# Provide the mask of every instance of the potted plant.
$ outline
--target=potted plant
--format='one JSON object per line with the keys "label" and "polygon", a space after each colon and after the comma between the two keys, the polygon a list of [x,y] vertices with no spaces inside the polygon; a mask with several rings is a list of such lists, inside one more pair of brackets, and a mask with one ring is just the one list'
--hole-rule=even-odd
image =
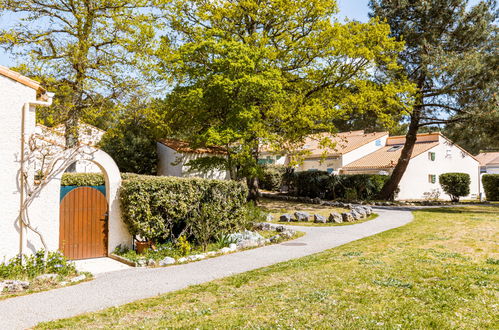
{"label": "potted plant", "polygon": [[153,241],[151,240],[140,240],[136,239],[135,242],[135,247],[138,254],[142,254],[148,249],[155,249],[155,246]]}

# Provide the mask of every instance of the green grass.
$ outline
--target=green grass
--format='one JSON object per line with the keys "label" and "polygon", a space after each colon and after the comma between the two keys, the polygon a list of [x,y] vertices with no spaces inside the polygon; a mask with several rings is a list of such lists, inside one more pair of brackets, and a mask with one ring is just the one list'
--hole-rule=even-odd
{"label": "green grass", "polygon": [[416,211],[414,221],[405,226],[354,242],[317,254],[185,289],[180,291],[106,310],[39,325],[40,328],[203,328],[316,328],[369,329],[374,328],[499,329],[499,294],[498,207],[473,206],[459,209],[436,209]]}
{"label": "green grass", "polygon": [[[315,204],[301,203],[268,199],[263,198],[259,202],[259,207],[265,211],[271,214],[273,218],[272,222],[289,225],[306,226],[315,226],[320,227],[349,225],[375,219],[378,215],[374,214],[367,218],[349,223],[313,223],[313,215],[316,214],[321,215],[327,218],[333,212],[341,213],[350,211],[349,209],[333,207],[323,205]],[[297,211],[304,211],[310,213],[310,221],[306,222],[279,222],[280,215],[289,214],[294,218],[294,213]]]}

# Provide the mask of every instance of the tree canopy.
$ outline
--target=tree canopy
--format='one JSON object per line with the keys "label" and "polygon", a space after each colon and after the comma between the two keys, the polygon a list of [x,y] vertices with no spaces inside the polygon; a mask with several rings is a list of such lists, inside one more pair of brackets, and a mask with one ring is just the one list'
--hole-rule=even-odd
{"label": "tree canopy", "polygon": [[56,81],[62,94],[59,104],[63,104],[65,110],[56,112],[58,121],[66,122],[66,143],[69,148],[77,142],[78,137],[76,128],[78,120],[86,116],[92,117],[91,111],[97,111],[111,99],[117,99],[125,97],[128,91],[143,88],[145,84],[139,80],[141,69],[150,63],[151,55],[149,51],[154,41],[154,33],[159,21],[153,13],[152,6],[160,6],[152,0],[133,0],[129,1],[111,0],[49,0],[0,0],[0,10],[3,14],[8,12],[18,18],[18,23],[0,30],[0,45],[23,61],[32,71]]}
{"label": "tree canopy", "polygon": [[343,118],[351,114],[369,111],[385,122],[392,122],[391,112],[399,113],[410,108],[412,86],[402,78],[394,79],[387,71],[380,73],[379,66],[391,69],[397,69],[397,53],[403,49],[403,43],[389,37],[389,26],[375,19],[367,23],[351,22],[342,24],[332,19],[337,10],[335,0],[292,1],[258,0],[232,1],[193,1],[175,0],[170,4],[168,14],[170,33],[163,38],[159,53],[161,72],[174,87],[164,101],[162,120],[172,127],[181,127],[181,136],[194,144],[223,146],[228,150],[227,168],[237,168],[239,176],[246,177],[253,193],[255,193],[259,154],[263,148],[267,150],[292,151],[302,146],[305,136],[319,132],[336,132],[335,119]]}
{"label": "tree canopy", "polygon": [[485,0],[472,7],[468,6],[469,1],[465,0],[392,1],[388,0],[371,0],[370,5],[372,9],[371,15],[387,22],[391,28],[391,34],[398,40],[405,40],[406,48],[399,54],[399,63],[403,69],[400,74],[405,76],[416,85],[416,94],[414,106],[409,113],[410,119],[405,144],[398,162],[390,178],[379,196],[383,199],[392,198],[409,162],[419,129],[425,126],[462,122],[486,118],[486,114],[497,109],[498,77],[499,70],[498,55],[497,13],[495,1]]}

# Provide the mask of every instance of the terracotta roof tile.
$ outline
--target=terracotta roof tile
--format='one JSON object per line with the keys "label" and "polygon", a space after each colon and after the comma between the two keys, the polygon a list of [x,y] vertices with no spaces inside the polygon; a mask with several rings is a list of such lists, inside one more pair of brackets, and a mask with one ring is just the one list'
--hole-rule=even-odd
{"label": "terracotta roof tile", "polygon": [[[328,156],[339,156],[345,154],[389,134],[386,132],[382,132],[366,133],[362,130],[359,131],[343,132],[337,134],[323,133],[308,137],[305,141],[303,150],[308,150],[312,153],[306,155],[306,158],[321,157],[325,151]],[[335,147],[326,149],[320,147],[320,140],[324,138],[329,138],[331,142],[336,143]]]}
{"label": "terracotta roof tile", "polygon": [[499,164],[499,152],[487,152],[485,153],[481,153],[474,157],[479,161],[479,162],[482,166],[495,164]]}
{"label": "terracotta roof tile", "polygon": [[24,76],[19,73],[9,69],[7,67],[3,66],[0,65],[0,75],[2,75],[18,82],[33,89],[37,90],[40,94],[44,94],[46,91],[41,85],[40,83],[36,81]]}
{"label": "terracotta roof tile", "polygon": [[[403,145],[390,145],[382,148],[355,161],[341,168],[346,170],[348,169],[371,168],[391,168],[396,165],[401,154],[402,149]],[[424,142],[422,143],[416,143],[414,147],[411,159],[425,152],[438,145],[440,142]],[[393,151],[388,151],[398,147],[400,147]]]}
{"label": "terracotta roof tile", "polygon": [[225,154],[227,153],[225,149],[221,147],[216,147],[192,148],[188,142],[174,139],[164,139],[159,141],[158,142],[178,152],[186,153],[205,154]]}

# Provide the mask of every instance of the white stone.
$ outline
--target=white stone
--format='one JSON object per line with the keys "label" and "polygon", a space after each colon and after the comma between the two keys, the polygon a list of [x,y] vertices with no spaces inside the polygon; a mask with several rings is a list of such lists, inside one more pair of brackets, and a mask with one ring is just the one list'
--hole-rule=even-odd
{"label": "white stone", "polygon": [[226,247],[223,248],[219,250],[220,252],[220,253],[224,254],[232,252],[232,250],[230,248]]}
{"label": "white stone", "polygon": [[177,262],[180,263],[184,263],[188,261],[189,261],[186,257],[182,257],[178,259]]}
{"label": "white stone", "polygon": [[83,275],[80,275],[71,279],[70,278],[70,282],[74,283],[82,281],[86,279],[86,276],[82,274]]}
{"label": "white stone", "polygon": [[165,257],[165,258],[159,261],[159,265],[161,266],[165,266],[170,265],[175,263],[177,261],[174,258],[170,257]]}
{"label": "white stone", "polygon": [[59,274],[43,274],[36,277],[35,280],[40,281],[53,280],[57,279],[58,275]]}

